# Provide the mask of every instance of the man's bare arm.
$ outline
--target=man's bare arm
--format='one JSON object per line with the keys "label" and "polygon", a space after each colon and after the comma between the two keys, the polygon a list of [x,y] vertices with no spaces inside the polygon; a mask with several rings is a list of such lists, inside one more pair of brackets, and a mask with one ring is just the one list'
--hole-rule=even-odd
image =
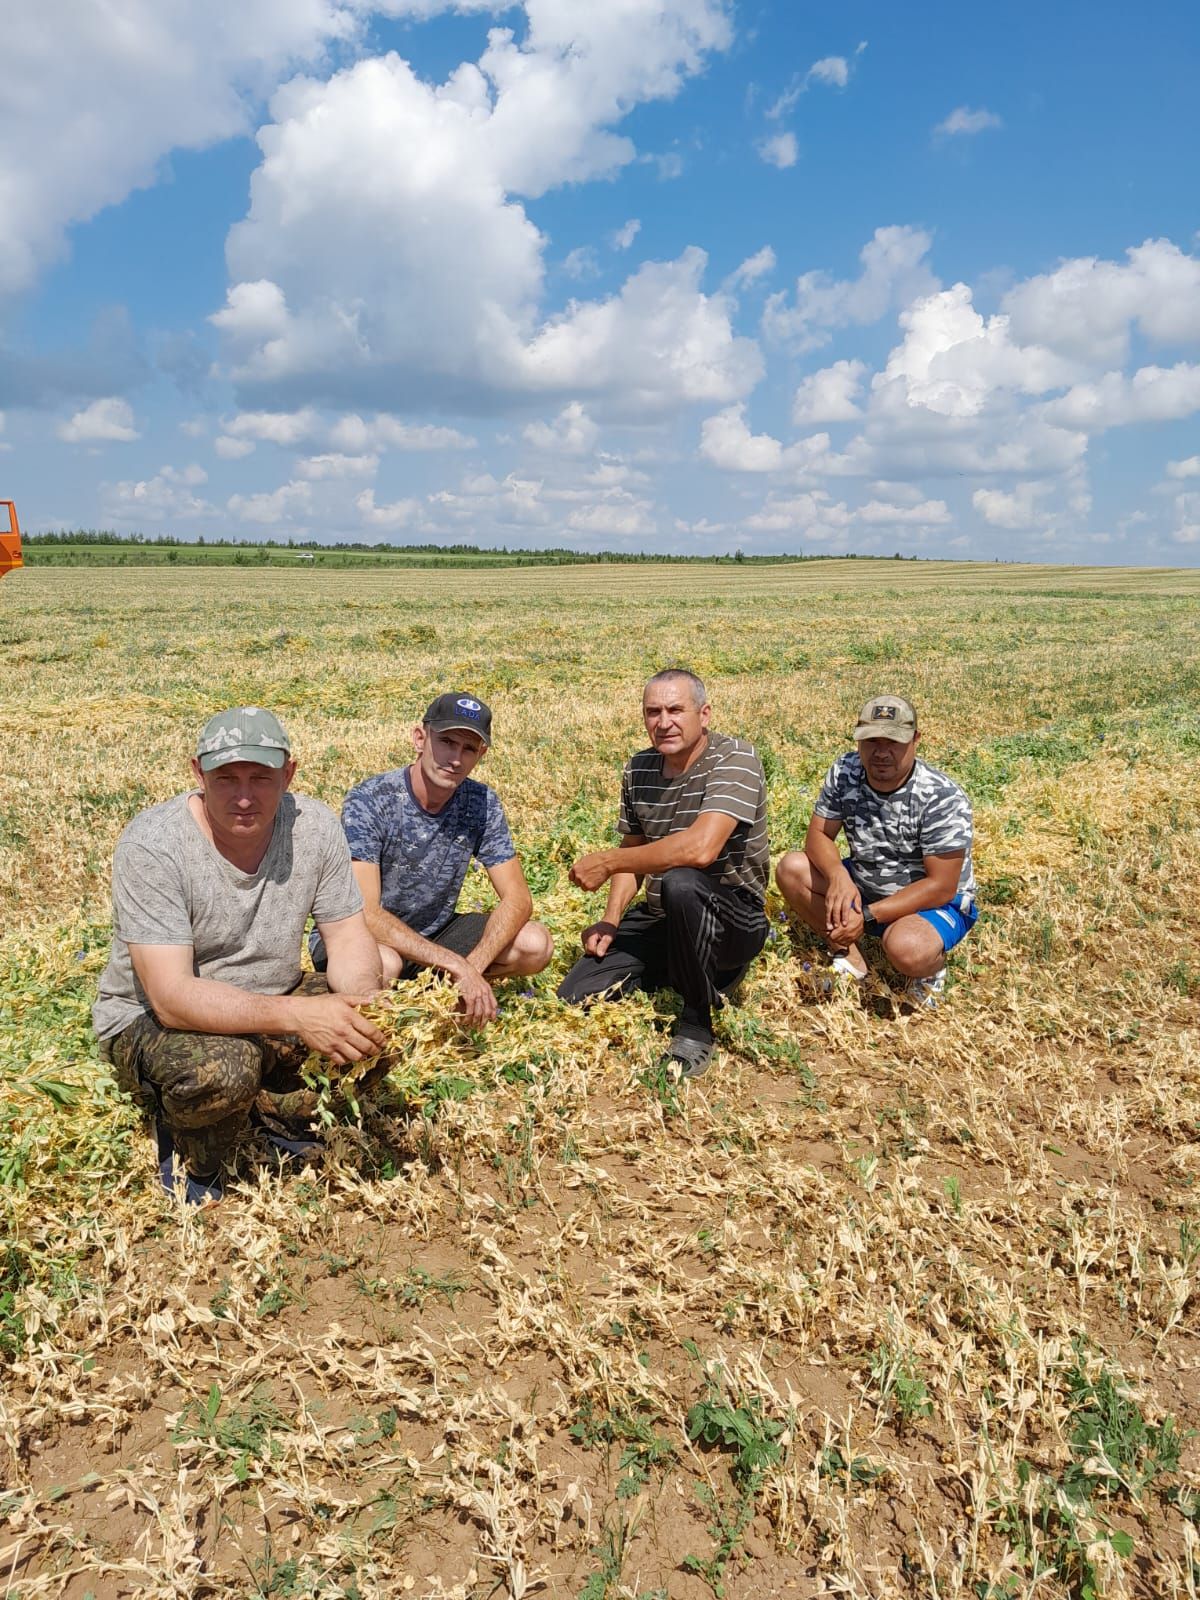
{"label": "man's bare arm", "polygon": [[381,1032],[354,1008],[370,1000],[371,992],[308,996],[290,995],[272,996],[249,992],[224,982],[200,978],[193,973],[193,946],[134,945],[129,946],[133,968],[159,1023],[166,1029],[213,1034],[298,1035],[311,1049],[331,1057],[339,1065],[376,1053],[384,1043]]}
{"label": "man's bare arm", "polygon": [[381,988],[383,980],[378,944],[369,931],[364,914],[360,912],[334,922],[317,923],[318,929],[327,952],[327,977],[330,991],[344,993],[373,993]]}
{"label": "man's bare arm", "polygon": [[860,891],[842,862],[837,837],[842,827],[840,820],[822,817],[814,813],[809,823],[804,850],[810,861],[826,880],[827,931],[839,940],[846,937],[852,941],[861,936],[863,916]]}
{"label": "man's bare arm", "polygon": [[489,915],[481,938],[467,959],[480,974],[485,973],[501,952],[507,948],[530,919],[533,909],[532,898],[519,859],[514,858],[486,870],[499,902]]}
{"label": "man's bare arm", "polygon": [[496,1001],[490,986],[466,958],[424,937],[380,905],[381,876],[378,864],[354,860],[351,864],[364,901],[364,912],[367,928],[379,945],[390,948],[405,960],[446,973],[453,979],[460,992],[463,1011],[469,1021],[490,1021],[496,1016]]}
{"label": "man's bare arm", "polygon": [[464,958],[426,938],[380,905],[381,875],[377,864],[355,860],[352,864],[354,873],[364,900],[364,914],[368,930],[378,943],[397,952],[404,960],[459,976],[466,963]]}
{"label": "man's bare arm", "polygon": [[926,875],[889,896],[874,901],[869,908],[870,915],[878,922],[885,925],[896,922],[902,917],[945,905],[955,898],[965,854],[965,850],[954,854],[922,857]]}
{"label": "man's bare arm", "polygon": [[[608,881],[608,892],[603,917],[597,922],[584,929],[581,940],[584,953],[601,959],[607,953],[625,910],[636,894],[642,880],[638,874],[622,871],[615,871]],[[639,848],[646,842],[642,835],[627,835],[622,838],[618,853]]]}
{"label": "man's bare arm", "polygon": [[643,841],[635,845],[624,842],[619,849],[594,852],[579,859],[570,870],[570,878],[577,886],[591,890],[597,889],[616,872],[644,875],[663,872],[680,866],[705,868],[714,862],[738,824],[738,819],[721,812],[704,812],[687,827],[653,842]]}

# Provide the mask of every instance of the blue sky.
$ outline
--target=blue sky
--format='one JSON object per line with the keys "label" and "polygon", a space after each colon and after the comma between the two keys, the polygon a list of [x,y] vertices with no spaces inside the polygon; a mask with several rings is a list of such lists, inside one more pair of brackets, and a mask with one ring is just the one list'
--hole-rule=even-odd
{"label": "blue sky", "polygon": [[7,197],[0,278],[0,484],[31,529],[91,525],[131,532],[673,550],[888,554],[1194,565],[1200,558],[1200,96],[1200,14],[1193,3],[1010,5],[785,4],[783,0],[531,0],[507,7],[436,0],[112,0],[49,0],[6,19],[9,85],[0,112],[0,193]]}

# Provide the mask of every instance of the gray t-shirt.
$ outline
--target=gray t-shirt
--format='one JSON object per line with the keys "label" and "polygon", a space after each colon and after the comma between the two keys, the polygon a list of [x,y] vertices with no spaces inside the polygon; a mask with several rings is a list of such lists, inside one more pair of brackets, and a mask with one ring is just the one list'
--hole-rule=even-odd
{"label": "gray t-shirt", "polygon": [[814,808],[818,817],[841,822],[849,846],[852,874],[870,896],[881,899],[926,876],[924,857],[965,852],[956,894],[970,902],[976,889],[972,863],[973,822],[970,801],[961,787],[948,775],[918,759],[904,785],[890,793],[880,793],[870,786],[860,756],[852,751],[838,758],[827,774]]}
{"label": "gray t-shirt", "polygon": [[116,1036],[151,1008],[132,968],[129,944],[192,946],[194,976],[228,983],[249,992],[272,995],[290,992],[301,979],[300,950],[306,919],[311,914],[319,924],[339,921],[363,909],[343,831],[335,814],[319,800],[287,792],[281,802],[268,848],[256,873],[244,874],[216,851],[190,813],[187,793],[146,810],[128,824],[117,843],[113,867],[113,946],[93,1011],[94,1030],[101,1040]]}
{"label": "gray t-shirt", "polygon": [[[711,731],[703,753],[685,772],[671,779],[663,771],[663,756],[652,748],[639,752],[629,759],[623,774],[618,828],[622,835],[639,835],[652,843],[687,828],[704,812],[733,816],[737,824],[716,859],[705,871],[723,886],[740,889],[763,902],[769,870],[769,850],[766,827],[766,787],[762,764],[753,746],[743,739]],[[645,880],[646,906],[653,916],[661,916],[661,874],[648,874]]]}

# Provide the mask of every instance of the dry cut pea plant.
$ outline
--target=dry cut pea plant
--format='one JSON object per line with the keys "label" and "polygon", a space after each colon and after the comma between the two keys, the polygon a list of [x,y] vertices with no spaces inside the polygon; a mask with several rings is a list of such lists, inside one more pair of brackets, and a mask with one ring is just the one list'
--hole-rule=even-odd
{"label": "dry cut pea plant", "polygon": [[[1200,1586],[1200,982],[1199,618],[1196,574],[854,562],[782,567],[436,573],[239,573],[236,609],[223,572],[26,570],[0,590],[0,916],[0,1593],[18,1596],[578,1597],[582,1600],[798,1597],[1195,1597]],[[388,1002],[391,1076],[370,1095],[314,1069],[327,1131],[320,1162],[285,1168],[248,1142],[223,1206],[187,1214],[160,1192],[145,1132],[98,1058],[87,1013],[109,941],[108,868],[118,831],[135,812],[184,788],[195,730],[220,705],[262,702],[288,722],[301,765],[296,785],[336,805],[350,783],[407,760],[409,726],[435,692],[461,686],[493,704],[497,737],[480,775],[500,789],[556,960],[543,977],[503,987],[494,1026],[464,1030],[445,986],[421,979]],[[566,883],[569,862],[613,837],[619,764],[640,742],[640,683],[668,661],[706,677],[717,725],[755,740],[768,773],[774,853],[801,842],[818,785],[866,696],[895,689],[920,707],[926,756],[971,792],[983,913],[935,1014],[909,1014],[880,959],[862,996],[824,990],[821,953],[771,898],[772,939],[721,1023],[717,1062],[701,1083],[679,1086],[657,1068],[670,994],[573,1013],[552,992],[597,904]],[[487,905],[486,879],[469,879],[464,903]]]}

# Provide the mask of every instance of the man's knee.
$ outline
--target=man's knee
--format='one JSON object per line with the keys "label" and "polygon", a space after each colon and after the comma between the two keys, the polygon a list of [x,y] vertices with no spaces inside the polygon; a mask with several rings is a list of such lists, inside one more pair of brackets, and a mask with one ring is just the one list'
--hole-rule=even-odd
{"label": "man's knee", "polygon": [[585,956],[576,962],[561,981],[556,991],[556,997],[568,1005],[586,1006],[604,992],[605,980],[601,973],[600,962],[594,958]]}
{"label": "man's knee", "polygon": [[560,983],[555,995],[566,1004],[586,1007],[600,999],[619,1000],[640,984],[641,968],[625,961],[618,955],[609,960],[585,956],[575,963]]}
{"label": "man's knee", "polygon": [[554,941],[549,931],[541,922],[531,921],[522,928],[514,941],[514,953],[519,973],[531,975],[541,972],[549,965],[554,953]]}
{"label": "man's knee", "polygon": [[883,940],[885,953],[892,966],[904,976],[927,976],[943,964],[945,953],[942,942],[935,929],[920,915],[910,915],[891,925],[884,933]]}
{"label": "man's knee", "polygon": [[785,852],[779,861],[775,871],[776,882],[785,899],[791,901],[802,896],[811,896],[814,891],[812,865],[804,850]]}
{"label": "man's knee", "polygon": [[660,882],[660,896],[663,909],[668,916],[695,902],[704,892],[712,888],[712,881],[707,874],[699,869],[688,867],[670,868],[662,874]]}
{"label": "man's knee", "polygon": [[261,1085],[263,1046],[252,1037],[181,1034],[164,1035],[153,1073],[148,1074],[157,1085],[168,1124],[183,1129],[204,1127],[249,1110]]}

